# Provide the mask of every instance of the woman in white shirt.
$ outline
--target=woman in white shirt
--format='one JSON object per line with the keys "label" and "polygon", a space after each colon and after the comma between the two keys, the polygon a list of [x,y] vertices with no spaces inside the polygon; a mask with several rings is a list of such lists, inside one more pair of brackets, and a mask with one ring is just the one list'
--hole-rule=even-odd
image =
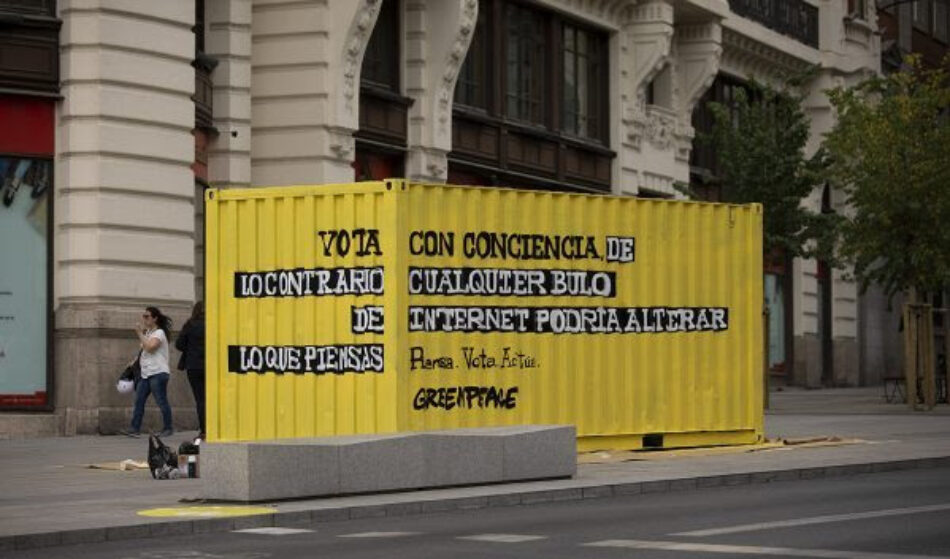
{"label": "woman in white shirt", "polygon": [[161,411],[163,424],[162,436],[169,436],[173,434],[171,409],[167,399],[167,385],[170,378],[169,355],[169,346],[168,342],[172,321],[156,307],[148,306],[142,316],[143,321],[135,330],[142,348],[140,356],[141,378],[136,387],[136,395],[132,418],[131,429],[121,432],[129,436],[136,437],[140,435],[145,404],[150,393],[154,396],[155,401]]}

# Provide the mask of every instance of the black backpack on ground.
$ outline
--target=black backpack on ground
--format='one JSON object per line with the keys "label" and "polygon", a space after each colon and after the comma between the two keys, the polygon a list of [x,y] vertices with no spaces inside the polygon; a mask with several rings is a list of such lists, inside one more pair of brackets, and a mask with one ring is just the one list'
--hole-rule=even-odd
{"label": "black backpack on ground", "polygon": [[148,465],[153,478],[156,479],[168,479],[173,476],[172,472],[178,470],[178,457],[168,446],[164,444],[158,436],[154,435],[149,435],[148,458]]}

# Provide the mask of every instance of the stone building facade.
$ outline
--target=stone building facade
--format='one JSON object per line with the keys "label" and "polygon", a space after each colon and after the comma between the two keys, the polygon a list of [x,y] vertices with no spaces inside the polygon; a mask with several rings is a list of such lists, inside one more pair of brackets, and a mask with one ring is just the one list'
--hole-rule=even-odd
{"label": "stone building facade", "polygon": [[[115,378],[136,347],[131,329],[147,303],[163,307],[180,327],[202,292],[202,194],[203,188],[335,183],[393,175],[421,181],[541,188],[663,198],[683,197],[675,185],[697,180],[703,170],[696,153],[697,115],[704,103],[750,77],[778,83],[787,73],[818,67],[806,90],[814,148],[835,119],[822,89],[853,83],[879,70],[881,50],[874,9],[840,0],[685,0],[165,0],[0,0],[0,10],[25,39],[0,43],[0,54],[47,45],[45,79],[15,56],[0,57],[0,116],[18,113],[15,103],[38,102],[48,118],[47,147],[32,151],[25,133],[3,129],[0,156],[36,157],[52,166],[46,248],[48,297],[32,309],[47,318],[47,370],[22,371],[43,398],[0,400],[0,434],[109,433],[128,424],[131,401],[114,391]],[[795,260],[773,280],[775,346],[783,359],[775,364],[776,381],[798,385],[859,384],[859,297],[853,283],[813,261]],[[183,375],[174,375],[170,397],[179,427],[194,426],[193,404]],[[817,192],[808,203],[842,210],[838,194]],[[32,320],[1,307],[20,325]]]}

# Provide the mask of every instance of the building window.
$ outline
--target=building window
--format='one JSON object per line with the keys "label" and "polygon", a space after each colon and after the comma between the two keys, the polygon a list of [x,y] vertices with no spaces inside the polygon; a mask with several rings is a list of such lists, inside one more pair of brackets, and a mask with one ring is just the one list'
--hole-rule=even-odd
{"label": "building window", "polygon": [[483,177],[485,182],[495,184],[596,191],[609,190],[611,159],[616,155],[608,149],[608,34],[556,13],[511,0],[479,0],[479,21],[456,86],[453,120],[453,152],[449,154],[450,176]]}
{"label": "building window", "polygon": [[[744,91],[747,98],[755,98],[754,92],[742,82],[720,73],[693,110],[692,122],[697,138],[708,137],[712,132],[715,120],[708,104],[713,102],[721,104],[731,109],[735,107],[740,90]],[[722,199],[721,185],[718,179],[720,172],[718,157],[713,146],[703,140],[694,140],[690,158],[691,184],[703,200],[718,201]],[[736,113],[731,110],[734,122]]]}
{"label": "building window", "polygon": [[933,34],[934,38],[944,43],[948,43],[948,19],[950,19],[950,10],[948,10],[948,0],[935,0],[933,6]]}
{"label": "building window", "polygon": [[400,3],[396,0],[383,0],[377,20],[367,45],[362,64],[359,110],[359,130],[354,134],[356,151],[353,165],[355,180],[379,180],[385,178],[403,176],[407,137],[407,118],[411,100],[400,95],[400,27],[399,23]]}
{"label": "building window", "polygon": [[32,15],[55,17],[56,11],[55,0],[0,0],[0,11],[9,12],[13,12]]}
{"label": "building window", "polygon": [[672,68],[667,64],[646,87],[646,101],[647,105],[654,105],[670,109],[672,108]]}
{"label": "building window", "polygon": [[865,0],[848,0],[848,15],[854,18],[863,20],[866,19],[866,5]]}
{"label": "building window", "polygon": [[475,31],[464,63],[460,71],[456,87],[454,100],[456,104],[479,109],[485,111],[489,109],[490,98],[491,76],[487,70],[490,58],[490,43],[491,39],[488,35],[487,23],[490,19],[488,5],[482,5],[479,11]]}
{"label": "building window", "polygon": [[605,42],[602,35],[590,32],[569,24],[563,24],[562,31],[563,65],[562,70],[562,116],[561,129],[568,133],[593,139],[600,139],[604,96],[600,90],[603,86],[602,77],[606,72],[604,61],[605,51]]}
{"label": "building window", "polygon": [[931,31],[931,4],[930,0],[915,0],[912,5],[912,19],[914,28],[929,34]]}
{"label": "building window", "polygon": [[544,125],[544,91],[546,91],[545,53],[549,50],[544,32],[544,19],[541,13],[518,5],[508,5],[507,12],[506,92],[506,115],[511,118]]}
{"label": "building window", "polygon": [[361,72],[361,82],[365,85],[373,86],[392,91],[398,93],[400,87],[399,70],[399,37],[400,30],[398,9],[398,2],[391,0],[384,0],[365,52]]}
{"label": "building window", "polygon": [[731,11],[737,15],[757,22],[769,29],[790,37],[804,44],[815,48],[819,46],[818,8],[803,0],[728,0]]}
{"label": "building window", "polygon": [[29,409],[33,410],[48,409],[52,406],[51,392],[52,384],[51,336],[52,330],[52,277],[51,272],[53,160],[55,141],[55,103],[48,98],[0,95],[0,123],[4,124],[0,138],[0,256],[5,265],[0,277],[0,402],[0,410]]}

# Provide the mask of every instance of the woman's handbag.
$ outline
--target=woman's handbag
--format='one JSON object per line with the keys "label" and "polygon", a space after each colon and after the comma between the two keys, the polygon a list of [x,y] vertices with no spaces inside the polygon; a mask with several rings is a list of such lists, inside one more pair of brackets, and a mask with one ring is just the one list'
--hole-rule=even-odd
{"label": "woman's handbag", "polygon": [[133,387],[137,387],[138,383],[141,379],[141,367],[140,362],[141,352],[139,352],[134,361],[126,367],[120,375],[119,380],[133,381]]}

